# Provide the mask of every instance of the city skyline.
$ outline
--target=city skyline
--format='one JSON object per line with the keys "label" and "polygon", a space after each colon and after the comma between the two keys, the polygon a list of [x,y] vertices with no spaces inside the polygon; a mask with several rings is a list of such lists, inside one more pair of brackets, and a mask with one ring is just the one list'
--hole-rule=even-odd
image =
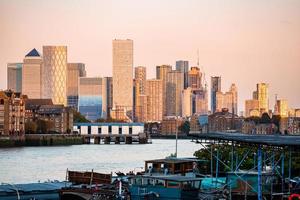
{"label": "city skyline", "polygon": [[[103,77],[112,75],[112,53],[111,40],[115,38],[130,39],[134,41],[134,66],[146,66],[149,78],[155,78],[155,66],[165,64],[171,64],[174,70],[176,60],[188,60],[191,67],[197,65],[197,49],[199,49],[199,56],[200,66],[204,66],[207,82],[210,83],[210,76],[222,76],[222,91],[226,90],[232,83],[236,84],[239,90],[239,110],[244,110],[243,102],[247,99],[251,99],[256,83],[265,82],[270,85],[269,92],[270,108],[274,105],[275,93],[281,99],[287,99],[291,107],[300,107],[299,95],[300,85],[296,82],[300,69],[299,52],[300,16],[299,12],[300,2],[294,1],[277,1],[273,3],[261,2],[225,3],[189,1],[184,3],[173,0],[171,8],[167,5],[171,1],[163,2],[141,2],[133,1],[115,2],[89,2],[83,5],[76,1],[71,5],[70,1],[41,3],[36,1],[19,2],[15,1],[2,1],[0,8],[0,22],[2,31],[0,53],[1,74],[6,74],[7,63],[21,62],[25,55],[34,47],[41,53],[43,45],[63,45],[68,46],[68,62],[80,62],[86,64],[88,76],[95,75]],[[78,15],[82,18],[76,26],[71,22],[76,19],[74,12],[81,10],[83,14]],[[50,16],[43,15],[43,12],[57,14],[60,18],[61,22]],[[6,79],[1,79],[0,88],[6,89]],[[173,17],[180,17],[174,25]],[[125,3],[136,3],[131,8]],[[200,11],[189,13],[185,10],[196,11],[196,7]],[[22,24],[24,21],[28,22],[25,29]],[[157,15],[149,15],[155,9]],[[142,22],[136,19],[137,16],[141,17]],[[154,23],[159,19],[161,19],[159,24]],[[206,8],[212,12],[204,12]],[[178,29],[185,26],[184,31]],[[97,16],[99,11],[102,17]],[[156,33],[157,28],[162,30]],[[178,12],[182,7],[184,11]],[[70,11],[66,15],[65,10]],[[222,32],[221,36],[217,32]]]}

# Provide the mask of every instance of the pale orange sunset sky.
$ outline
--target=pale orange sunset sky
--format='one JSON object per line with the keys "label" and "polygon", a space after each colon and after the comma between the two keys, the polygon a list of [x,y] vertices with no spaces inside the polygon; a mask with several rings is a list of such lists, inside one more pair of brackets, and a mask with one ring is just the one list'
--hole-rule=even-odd
{"label": "pale orange sunset sky", "polygon": [[256,82],[266,82],[270,84],[270,107],[273,108],[274,96],[276,92],[279,98],[287,99],[291,107],[300,107],[300,0],[115,0],[111,1],[93,0],[0,0],[0,88],[6,89],[6,66],[8,62],[22,62],[24,57],[32,48],[36,48],[42,53],[42,45],[68,45],[68,62],[84,62],[89,76],[112,76],[112,39],[117,38],[124,39],[129,38],[134,40],[134,66],[142,65],[147,67],[149,79],[155,77],[155,66],[163,64],[175,65],[175,61],[180,59],[189,60],[191,66],[195,65],[197,60],[197,49],[199,49],[200,64],[204,67],[207,80],[210,86],[210,76],[218,75],[222,76],[222,85],[223,91],[227,90],[232,82],[236,83],[239,90],[239,109],[244,111],[244,100],[251,98]]}

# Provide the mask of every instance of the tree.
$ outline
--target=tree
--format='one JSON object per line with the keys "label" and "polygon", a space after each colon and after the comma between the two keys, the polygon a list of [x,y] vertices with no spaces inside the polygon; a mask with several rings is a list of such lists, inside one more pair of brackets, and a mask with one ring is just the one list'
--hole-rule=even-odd
{"label": "tree", "polygon": [[261,119],[260,123],[265,124],[271,123],[271,119],[269,115],[267,114],[269,113],[263,113],[261,117]]}
{"label": "tree", "polygon": [[280,132],[280,124],[281,116],[279,115],[273,115],[271,121],[273,123],[278,127],[278,131],[276,132]]}
{"label": "tree", "polygon": [[185,121],[180,127],[179,125],[179,129],[182,133],[189,134],[190,130],[190,122],[189,121]]}
{"label": "tree", "polygon": [[83,116],[80,112],[74,111],[73,116],[73,122],[76,123],[80,123],[91,122],[89,120],[84,117],[86,116]]}

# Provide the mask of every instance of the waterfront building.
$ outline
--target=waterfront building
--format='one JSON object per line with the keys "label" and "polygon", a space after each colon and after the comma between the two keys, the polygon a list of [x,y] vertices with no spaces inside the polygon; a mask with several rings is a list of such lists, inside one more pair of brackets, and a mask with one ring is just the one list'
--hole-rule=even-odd
{"label": "waterfront building", "polygon": [[188,61],[178,60],[180,61],[176,61],[176,70],[182,72],[184,75],[184,88],[185,90],[188,86],[189,88],[189,63]]}
{"label": "waterfront building", "polygon": [[212,113],[216,112],[216,106],[217,108],[216,100],[217,102],[216,96],[217,92],[220,92],[221,90],[221,77],[214,76],[216,77],[211,77],[211,111]]}
{"label": "waterfront building", "polygon": [[132,112],[133,104],[133,40],[119,40],[115,39],[113,42],[113,101],[114,107],[118,107]]}
{"label": "waterfront building", "polygon": [[141,121],[142,115],[144,115],[142,107],[140,98],[145,98],[141,95],[145,95],[146,91],[146,67],[139,66],[135,68],[135,117],[136,121]]}
{"label": "waterfront building", "polygon": [[158,122],[162,120],[163,116],[163,84],[162,80],[158,79],[152,79],[146,81],[146,92],[147,100],[143,99],[143,107],[146,100],[147,106],[146,112],[147,114],[147,121],[152,122]]}
{"label": "waterfront building", "polygon": [[16,92],[21,92],[22,90],[22,69],[23,63],[8,63],[7,66],[7,89]]}
{"label": "waterfront building", "polygon": [[300,109],[290,109],[289,112],[289,117],[299,117],[300,119]]}
{"label": "waterfront building", "polygon": [[37,99],[42,98],[42,71],[43,59],[40,53],[34,48],[26,55],[23,61],[22,78],[22,93],[26,95],[27,95],[28,98],[32,98]]}
{"label": "waterfront building", "polygon": [[191,67],[191,69],[188,73],[188,87],[189,87],[193,88],[198,89],[202,88],[202,73],[201,73],[199,68],[197,67]]}
{"label": "waterfront building", "polygon": [[237,108],[237,88],[235,84],[232,84],[228,92],[224,93],[220,91],[216,92],[216,111],[218,112],[222,111],[223,108],[226,108],[230,111],[229,112],[236,114],[238,113]]}
{"label": "waterfront building", "polygon": [[245,103],[245,116],[246,118],[256,116],[254,117],[258,117],[260,116],[259,107],[259,101],[256,99],[252,99],[250,100],[246,100]]}
{"label": "waterfront building", "polygon": [[51,98],[54,104],[60,104],[67,105],[67,46],[43,46],[43,58],[42,81],[42,98]]}
{"label": "waterfront building", "polygon": [[163,104],[163,116],[166,116],[167,114],[167,103],[168,99],[166,93],[167,95],[167,77],[168,73],[172,71],[172,66],[168,65],[162,65],[160,66],[156,66],[156,79],[160,79],[162,82],[162,86]]}
{"label": "waterfront building", "polygon": [[184,79],[184,75],[182,72],[175,70],[171,70],[167,75],[167,80],[166,91],[167,99],[166,103],[167,111],[167,116],[182,116],[182,91],[184,88],[184,82],[183,84]]}
{"label": "waterfront building", "polygon": [[25,110],[24,99],[25,97],[20,93],[16,93],[11,90],[8,90],[4,91],[0,91],[0,135],[5,135],[9,136],[13,135],[17,135],[19,136],[24,134],[25,132]]}
{"label": "waterfront building", "polygon": [[79,112],[83,115],[89,120],[94,121],[98,119],[103,118],[104,113],[103,112],[103,108],[107,107],[103,103],[103,99],[106,99],[105,93],[107,92],[103,91],[102,78],[96,77],[80,77],[79,80],[79,97],[78,108]]}
{"label": "waterfront building", "polygon": [[[258,83],[257,85],[257,89],[256,93],[257,95],[257,99],[259,102],[259,110],[261,114],[265,113],[266,111],[268,114],[269,108],[269,85],[265,83]],[[254,96],[255,98],[255,95]]]}
{"label": "waterfront building", "polygon": [[73,126],[73,109],[69,107],[65,107],[64,105],[54,105],[51,99],[25,99],[25,120],[28,125],[26,132],[29,133],[42,133],[40,134],[49,133],[57,133],[62,134],[71,133]]}
{"label": "waterfront building", "polygon": [[220,112],[216,112],[211,115],[208,116],[208,128],[209,132],[230,132],[234,131],[239,132],[242,130],[243,118],[238,116],[238,115],[228,112],[228,109],[224,109]]}
{"label": "waterfront building", "polygon": [[162,120],[161,125],[161,134],[164,135],[176,135],[176,131],[178,134],[178,135],[182,135],[183,134],[179,129],[179,128],[184,122],[181,118],[171,117],[166,117]]}
{"label": "waterfront building", "polygon": [[82,135],[132,135],[137,135],[141,133],[144,133],[144,124],[142,123],[75,123],[73,127],[74,132],[77,132]]}
{"label": "waterfront building", "polygon": [[265,124],[259,123],[257,124],[253,121],[244,121],[242,127],[242,133],[247,134],[265,134],[263,135],[270,134],[274,134],[276,133],[278,128],[277,128],[275,124],[271,123],[263,123]]}
{"label": "waterfront building", "polygon": [[81,63],[67,63],[67,105],[77,110],[78,108],[78,102],[79,78],[82,77],[86,77],[86,75],[85,64]]}

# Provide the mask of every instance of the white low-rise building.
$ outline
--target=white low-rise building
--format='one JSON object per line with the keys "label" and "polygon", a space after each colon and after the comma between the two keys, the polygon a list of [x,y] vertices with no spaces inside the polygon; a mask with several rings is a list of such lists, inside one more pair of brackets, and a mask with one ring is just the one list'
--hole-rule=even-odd
{"label": "white low-rise building", "polygon": [[132,135],[137,135],[144,132],[144,124],[142,123],[74,123],[73,131],[78,133],[82,135]]}

